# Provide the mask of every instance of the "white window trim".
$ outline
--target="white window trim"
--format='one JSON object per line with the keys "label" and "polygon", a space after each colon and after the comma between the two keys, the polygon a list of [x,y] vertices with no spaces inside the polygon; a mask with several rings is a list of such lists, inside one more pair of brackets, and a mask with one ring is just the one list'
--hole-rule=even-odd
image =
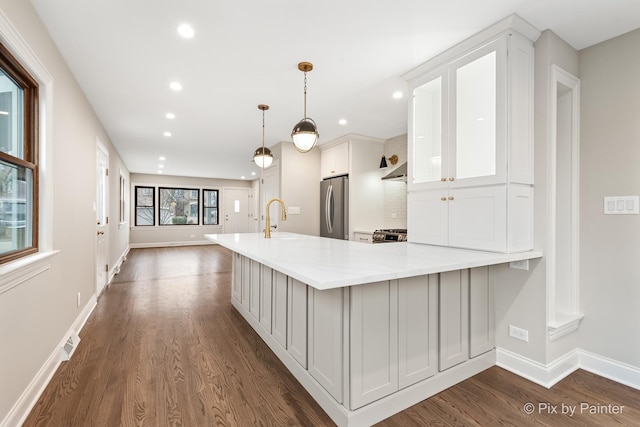
{"label": "white window trim", "polygon": [[39,86],[39,180],[38,253],[14,260],[0,266],[0,294],[20,284],[49,269],[52,257],[60,251],[53,250],[53,175],[52,171],[53,135],[52,126],[47,126],[53,113],[53,78],[46,68],[4,13],[0,9],[0,40],[37,82]]}

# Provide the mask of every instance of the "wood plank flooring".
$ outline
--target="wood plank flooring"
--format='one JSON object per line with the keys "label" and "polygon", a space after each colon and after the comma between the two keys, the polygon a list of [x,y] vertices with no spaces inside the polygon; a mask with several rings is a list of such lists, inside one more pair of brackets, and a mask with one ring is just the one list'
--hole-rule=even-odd
{"label": "wood plank flooring", "polygon": [[[230,304],[231,253],[216,245],[132,250],[120,273],[104,293],[80,335],[82,339],[71,360],[61,365],[23,425],[25,426],[330,426],[334,424]],[[494,367],[381,422],[379,426],[480,426],[511,425],[575,426],[640,425],[640,392],[583,371],[577,371],[549,391],[498,367]],[[622,413],[603,415],[603,409],[617,409]],[[524,412],[527,401],[533,404],[533,414]],[[573,416],[561,413],[575,407]],[[592,406],[582,408],[581,403]]]}

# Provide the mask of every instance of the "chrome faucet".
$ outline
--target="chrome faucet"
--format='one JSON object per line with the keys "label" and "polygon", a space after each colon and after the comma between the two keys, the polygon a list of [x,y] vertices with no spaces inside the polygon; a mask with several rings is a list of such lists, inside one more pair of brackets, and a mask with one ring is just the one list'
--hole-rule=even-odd
{"label": "chrome faucet", "polygon": [[271,238],[270,227],[271,229],[270,222],[270,204],[275,201],[281,204],[282,220],[285,221],[286,219],[286,210],[284,202],[278,198],[272,198],[267,202],[266,207],[265,230],[265,238]]}

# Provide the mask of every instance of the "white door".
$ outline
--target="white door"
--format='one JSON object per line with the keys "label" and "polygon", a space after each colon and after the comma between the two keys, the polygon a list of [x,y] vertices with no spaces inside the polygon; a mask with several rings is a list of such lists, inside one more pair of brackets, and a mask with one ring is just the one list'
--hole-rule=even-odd
{"label": "white door", "polygon": [[[280,197],[278,166],[273,166],[263,171],[261,188],[260,207],[260,225],[259,232],[263,232],[265,227],[266,203],[274,197]],[[273,231],[278,231],[281,215],[281,206],[277,203],[272,203],[270,210],[270,223]]]}
{"label": "white door", "polygon": [[96,253],[96,296],[99,297],[108,280],[108,233],[108,199],[109,192],[108,181],[108,153],[105,147],[97,140],[97,146],[96,171],[97,175],[96,180],[97,187],[96,202],[96,215],[97,225],[96,230],[97,234]]}
{"label": "white door", "polygon": [[245,233],[249,231],[249,198],[251,191],[250,189],[242,189],[224,188],[224,233]]}

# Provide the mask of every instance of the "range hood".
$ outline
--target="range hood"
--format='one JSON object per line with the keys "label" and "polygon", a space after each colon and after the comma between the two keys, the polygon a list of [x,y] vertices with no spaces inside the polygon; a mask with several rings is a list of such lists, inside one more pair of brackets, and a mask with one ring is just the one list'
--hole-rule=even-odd
{"label": "range hood", "polygon": [[400,181],[407,182],[407,163],[405,162],[396,168],[385,175],[380,179],[385,180],[389,180]]}

